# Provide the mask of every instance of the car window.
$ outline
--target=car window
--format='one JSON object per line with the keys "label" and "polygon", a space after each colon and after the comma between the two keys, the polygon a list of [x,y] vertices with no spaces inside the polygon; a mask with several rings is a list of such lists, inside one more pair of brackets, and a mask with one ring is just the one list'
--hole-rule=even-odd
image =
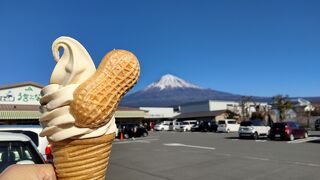
{"label": "car window", "polygon": [[257,119],[258,120],[252,120],[253,125],[256,126],[263,126],[264,124],[265,123],[261,120]]}
{"label": "car window", "polygon": [[189,122],[184,122],[181,124],[185,125],[189,125]]}
{"label": "car window", "polygon": [[236,121],[228,121],[228,124],[236,124]]}
{"label": "car window", "polygon": [[271,126],[274,128],[279,128],[283,129],[284,128],[286,124],[284,123],[275,123]]}
{"label": "car window", "polygon": [[300,128],[300,124],[296,123],[294,123],[296,128]]}
{"label": "car window", "polygon": [[198,123],[196,122],[190,122],[190,124],[194,124],[193,125]]}
{"label": "car window", "polygon": [[218,124],[225,124],[225,121],[218,121]]}
{"label": "car window", "polygon": [[10,165],[15,164],[19,161],[26,160],[30,160],[34,162],[36,164],[43,164],[43,161],[38,153],[35,149],[31,144],[30,142],[12,141],[0,141],[0,168],[0,172],[1,172],[7,167]]}
{"label": "car window", "polygon": [[289,127],[293,128],[297,128],[295,123],[293,122],[288,122]]}

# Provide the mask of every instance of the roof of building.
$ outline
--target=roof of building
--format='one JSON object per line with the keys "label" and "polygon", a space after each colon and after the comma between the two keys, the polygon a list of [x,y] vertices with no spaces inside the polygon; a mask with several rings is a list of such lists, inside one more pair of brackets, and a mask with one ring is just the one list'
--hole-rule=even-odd
{"label": "roof of building", "polygon": [[140,108],[127,107],[119,106],[117,109],[117,111],[139,111],[146,112],[146,110],[138,109]]}
{"label": "roof of building", "polygon": [[31,86],[29,85],[34,86],[39,88],[43,88],[44,86],[38,83],[33,82],[31,81],[27,81],[29,82],[13,83],[15,84],[4,85],[0,86],[0,90],[14,88],[26,86]]}
{"label": "roof of building", "polygon": [[[0,119],[39,119],[41,115],[39,108],[41,106],[33,105],[18,105],[4,104],[0,104]],[[141,110],[137,108],[123,107],[118,107],[115,113],[115,117],[118,118],[143,118],[147,115],[146,114],[147,111]]]}
{"label": "roof of building", "polygon": [[39,119],[39,118],[41,115],[42,114],[38,111],[0,111],[0,119]]}
{"label": "roof of building", "polygon": [[188,118],[205,117],[214,117],[222,114],[226,112],[226,110],[219,110],[217,111],[208,111],[194,112],[182,113],[174,117],[174,118],[179,119]]}

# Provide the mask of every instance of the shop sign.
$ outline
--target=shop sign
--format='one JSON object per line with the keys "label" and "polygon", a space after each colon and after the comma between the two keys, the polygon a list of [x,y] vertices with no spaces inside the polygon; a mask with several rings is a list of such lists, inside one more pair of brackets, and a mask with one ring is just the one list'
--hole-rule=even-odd
{"label": "shop sign", "polygon": [[0,90],[0,104],[16,104],[35,105],[39,105],[39,101],[41,97],[40,93],[41,89],[37,87],[31,86],[26,86],[22,87],[7,89]]}

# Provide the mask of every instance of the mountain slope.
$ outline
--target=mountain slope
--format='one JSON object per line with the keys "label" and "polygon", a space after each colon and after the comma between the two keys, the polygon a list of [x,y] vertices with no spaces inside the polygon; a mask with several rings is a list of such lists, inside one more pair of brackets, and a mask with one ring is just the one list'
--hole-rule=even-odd
{"label": "mountain slope", "polygon": [[173,75],[168,74],[161,77],[159,81],[151,84],[142,90],[128,95],[124,97],[120,104],[123,106],[141,107],[142,106],[170,106],[179,105],[191,102],[202,101],[211,99],[220,100],[233,100],[238,101],[242,96],[229,93],[208,89],[202,88],[186,81]]}

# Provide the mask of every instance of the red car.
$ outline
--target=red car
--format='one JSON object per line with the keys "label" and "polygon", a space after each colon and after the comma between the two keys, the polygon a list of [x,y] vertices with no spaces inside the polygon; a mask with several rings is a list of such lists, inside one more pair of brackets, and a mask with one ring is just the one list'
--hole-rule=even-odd
{"label": "red car", "polygon": [[288,121],[284,122],[278,122],[273,124],[270,130],[270,132],[269,136],[271,140],[279,139],[284,140],[289,140],[291,141],[297,138],[307,138],[308,136],[308,131],[304,128],[298,123],[293,121]]}

